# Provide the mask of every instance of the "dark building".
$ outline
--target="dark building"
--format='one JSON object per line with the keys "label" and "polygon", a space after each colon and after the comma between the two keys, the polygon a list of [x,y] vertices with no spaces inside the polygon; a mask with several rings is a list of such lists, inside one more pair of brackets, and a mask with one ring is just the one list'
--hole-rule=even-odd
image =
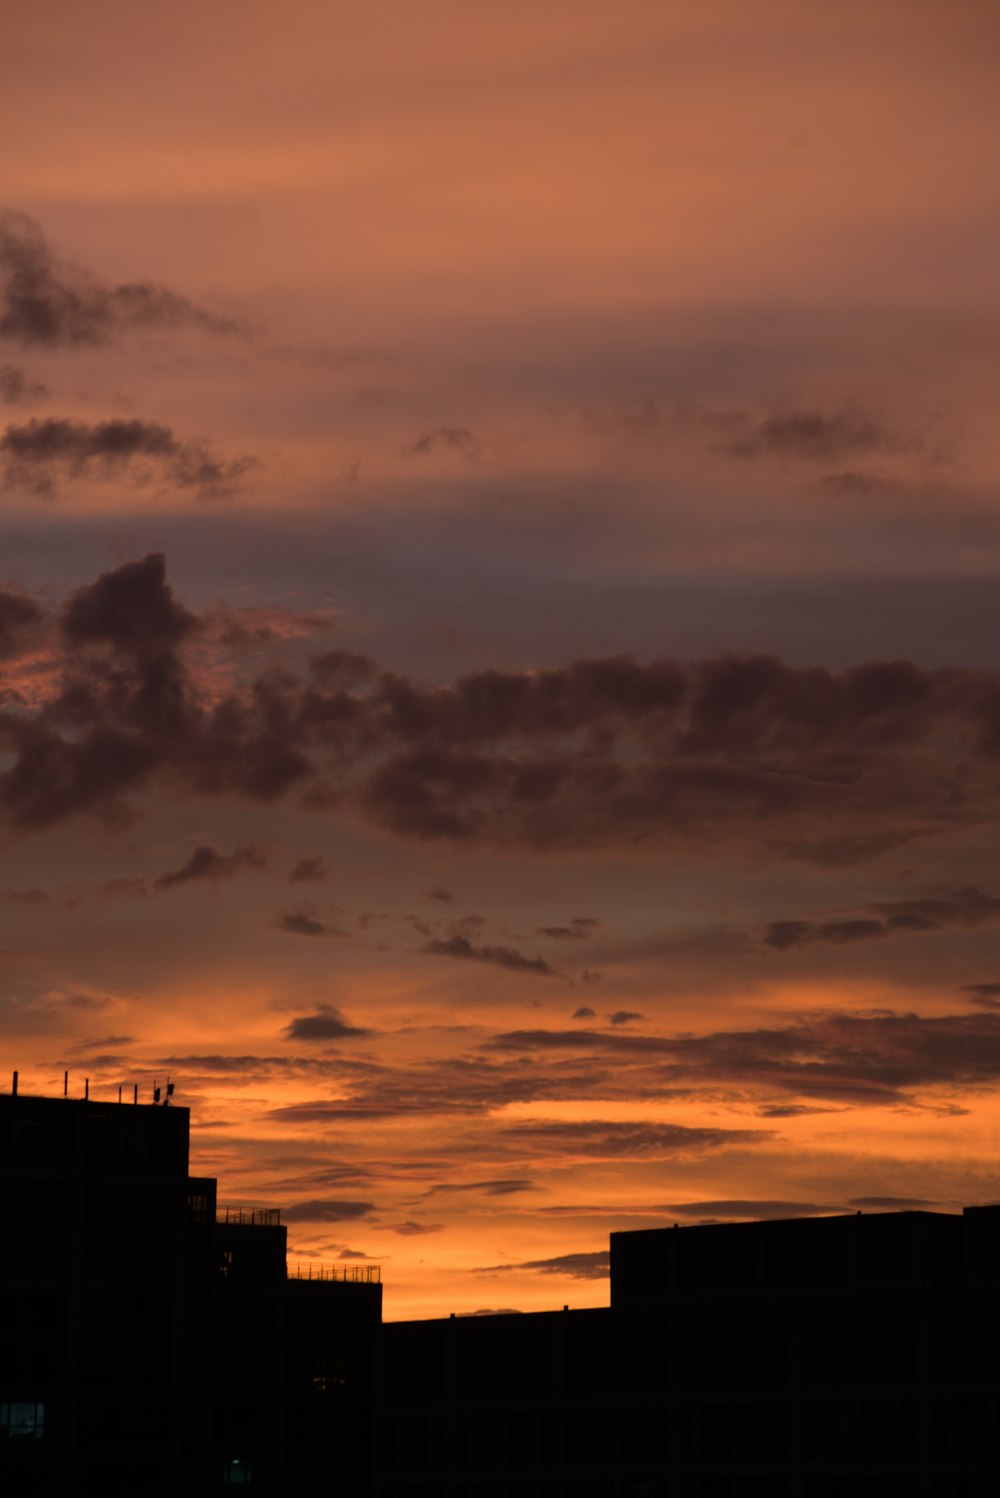
{"label": "dark building", "polygon": [[0,1095],[0,1152],[3,1198],[0,1219],[0,1493],[6,1498],[155,1498],[168,1494],[215,1495],[239,1486],[261,1495],[312,1494],[316,1471],[337,1472],[342,1486],[323,1492],[370,1493],[375,1437],[373,1414],[381,1291],[375,1271],[346,1280],[288,1277],[285,1232],[276,1213],[217,1213],[216,1182],[188,1177],[188,1110],[173,1107]]}
{"label": "dark building", "polygon": [[611,1235],[611,1309],[390,1324],[383,1329],[383,1498],[987,1498],[1000,1492],[1000,1207],[967,1208],[962,1216],[906,1212],[662,1229]]}
{"label": "dark building", "polygon": [[159,1498],[165,1494],[215,1495],[239,1486],[265,1498],[817,1498],[993,1498],[1000,1489],[1000,1208],[967,1208],[961,1216],[907,1211],[613,1234],[610,1308],[381,1324],[379,1283],[288,1276],[285,1233],[275,1212],[218,1212],[215,1181],[188,1176],[188,1115],[185,1109],[0,1095],[0,1495],[12,1498]]}

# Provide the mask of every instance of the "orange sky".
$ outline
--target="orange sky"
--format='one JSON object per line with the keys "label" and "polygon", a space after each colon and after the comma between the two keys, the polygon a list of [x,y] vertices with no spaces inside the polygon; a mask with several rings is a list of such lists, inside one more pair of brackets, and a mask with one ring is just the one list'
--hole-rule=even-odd
{"label": "orange sky", "polygon": [[998,12],[991,0],[753,0],[546,0],[160,5],[42,0],[7,17],[0,69],[0,737],[2,1049],[26,1090],[59,1091],[64,1068],[100,1096],[171,1073],[191,1114],[195,1169],[219,1175],[222,1201],[284,1207],[294,1258],[381,1262],[388,1316],[605,1303],[608,1231],[668,1222],[995,1199],[1000,1041],[998,527]]}

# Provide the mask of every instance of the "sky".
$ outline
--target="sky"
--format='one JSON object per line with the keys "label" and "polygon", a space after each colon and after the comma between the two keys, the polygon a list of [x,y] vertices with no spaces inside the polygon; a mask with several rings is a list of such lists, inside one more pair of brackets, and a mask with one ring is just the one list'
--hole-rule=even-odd
{"label": "sky", "polygon": [[223,1204],[281,1207],[293,1263],[381,1265],[387,1318],[606,1304],[608,1233],[633,1228],[912,1206],[949,1210],[1000,1197],[1000,587],[1000,202],[999,11],[993,0],[510,0],[502,7],[466,0],[172,0],[172,4],[38,0],[5,16],[0,78],[0,1050],[25,1091],[113,1097],[171,1079],[192,1120],[192,1171],[219,1176]]}

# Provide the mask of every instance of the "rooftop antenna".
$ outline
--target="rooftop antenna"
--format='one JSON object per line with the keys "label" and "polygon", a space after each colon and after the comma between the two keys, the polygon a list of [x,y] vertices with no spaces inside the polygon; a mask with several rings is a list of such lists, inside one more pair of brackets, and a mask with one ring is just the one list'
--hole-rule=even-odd
{"label": "rooftop antenna", "polygon": [[12,1093],[13,1096],[17,1096],[18,1090],[18,1070],[13,1070]]}
{"label": "rooftop antenna", "polygon": [[66,1097],[68,1096],[68,1070],[64,1070],[64,1079],[63,1096]]}

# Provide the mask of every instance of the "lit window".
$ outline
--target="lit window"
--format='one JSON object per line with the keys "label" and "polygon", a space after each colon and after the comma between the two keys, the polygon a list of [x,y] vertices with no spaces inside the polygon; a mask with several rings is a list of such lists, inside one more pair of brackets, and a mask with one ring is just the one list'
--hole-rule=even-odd
{"label": "lit window", "polygon": [[45,1407],[43,1403],[25,1402],[0,1404],[0,1437],[11,1439],[30,1439],[41,1440],[44,1434],[44,1417]]}
{"label": "lit window", "polygon": [[231,1486],[246,1486],[252,1484],[252,1462],[249,1458],[241,1457],[231,1457],[223,1460],[220,1465],[219,1478],[221,1484]]}
{"label": "lit window", "polygon": [[233,1258],[233,1252],[230,1250],[223,1250],[220,1257],[218,1270],[220,1277],[229,1277],[231,1273]]}
{"label": "lit window", "polygon": [[345,1388],[348,1382],[346,1358],[316,1358],[313,1365],[312,1386],[319,1392],[326,1394]]}

